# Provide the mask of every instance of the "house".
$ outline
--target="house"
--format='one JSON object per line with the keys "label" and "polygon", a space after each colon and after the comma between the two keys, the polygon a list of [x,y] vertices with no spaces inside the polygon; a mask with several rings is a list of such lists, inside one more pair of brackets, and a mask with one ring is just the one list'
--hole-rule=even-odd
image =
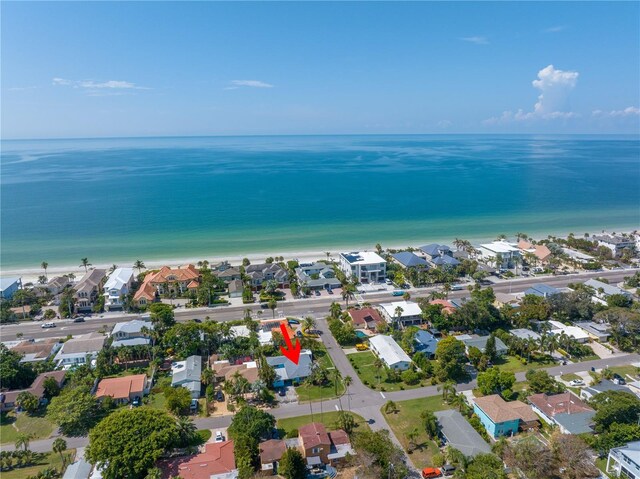
{"label": "house", "polygon": [[489,243],[481,244],[478,250],[479,252],[479,256],[483,261],[494,265],[498,268],[506,269],[511,268],[515,265],[515,261],[519,260],[521,256],[521,250],[504,240],[500,240]]}
{"label": "house", "polygon": [[565,335],[570,337],[581,343],[586,343],[589,339],[589,335],[585,331],[578,327],[574,326],[568,326],[563,324],[558,321],[550,320],[546,322],[549,324],[550,328],[549,332],[553,335],[560,335],[564,333]]}
{"label": "house", "polygon": [[497,292],[495,294],[495,299],[493,305],[498,308],[501,308],[505,306],[509,306],[513,308],[518,308],[520,305],[520,301],[516,295],[507,293]]}
{"label": "house", "polygon": [[92,469],[92,465],[81,459],[74,462],[67,467],[61,479],[89,479]]}
{"label": "house", "polygon": [[427,269],[429,265],[425,259],[418,256],[412,252],[405,251],[397,253],[391,255],[394,260],[400,265],[404,268],[410,268]]}
{"label": "house", "polygon": [[31,307],[32,306],[23,304],[22,306],[17,307],[9,308],[9,310],[16,318],[21,319],[30,319],[31,315]]}
{"label": "house", "polygon": [[365,308],[357,309],[349,309],[348,313],[352,321],[355,328],[359,328],[373,330],[375,331],[378,327],[386,323],[380,314],[376,309],[369,307]]}
{"label": "house", "polygon": [[434,359],[437,346],[439,339],[437,338],[431,333],[425,330],[420,330],[416,332],[414,342],[415,340],[415,351],[424,353],[429,359]]}
{"label": "house", "polygon": [[229,297],[232,298],[241,297],[243,296],[244,288],[244,283],[240,280],[231,280],[228,285]]}
{"label": "house", "polygon": [[370,338],[369,341],[371,350],[390,368],[402,371],[410,368],[411,360],[407,354],[402,349],[392,337],[384,335],[378,335]]}
{"label": "house", "polygon": [[607,248],[611,251],[613,258],[621,258],[625,250],[630,250],[632,253],[635,249],[635,241],[633,237],[626,237],[615,235],[606,234],[604,235],[593,236],[593,239],[597,242],[598,246],[602,246]]}
{"label": "house", "polygon": [[590,279],[583,284],[592,288],[594,291],[593,300],[601,304],[607,305],[607,298],[612,295],[621,295],[629,299],[632,299],[632,295],[627,291],[615,286],[599,281],[595,279]]}
{"label": "house", "polygon": [[437,299],[429,301],[429,304],[434,305],[441,305],[442,307],[442,313],[446,315],[449,315],[454,313],[456,309],[456,308],[455,304],[451,301],[443,299]]}
{"label": "house", "polygon": [[424,320],[422,316],[422,311],[418,303],[410,301],[395,301],[397,302],[383,303],[379,305],[384,319],[390,324],[395,324],[399,327],[405,327],[411,325],[423,324]]}
{"label": "house", "polygon": [[[457,337],[465,344],[467,353],[468,353],[470,347],[474,347],[478,348],[481,352],[485,353],[486,343],[490,336],[485,336],[473,337],[461,336]],[[508,348],[500,338],[494,336],[495,340],[495,344],[496,354],[500,356],[507,354]]]}
{"label": "house", "polygon": [[129,321],[116,323],[111,334],[113,341],[111,347],[115,348],[123,346],[144,345],[148,345],[151,341],[147,334],[143,333],[143,329],[154,330],[153,322],[136,319]]}
{"label": "house", "polygon": [[605,471],[613,477],[617,477],[629,479],[640,479],[640,441],[628,443],[624,446],[612,448],[609,452]]}
{"label": "house", "polygon": [[102,379],[98,384],[95,393],[95,398],[100,399],[109,396],[118,404],[125,404],[136,399],[141,400],[143,396],[147,394],[149,386],[146,374],[139,374],[128,376]]}
{"label": "house", "polygon": [[185,360],[172,363],[172,378],[171,387],[184,387],[189,390],[192,398],[196,399],[200,397],[201,389],[201,380],[202,360],[200,356],[194,355],[189,357]]}
{"label": "house", "polygon": [[450,247],[446,245],[430,244],[419,248],[424,254],[430,265],[437,267],[454,267],[459,265],[460,261],[454,257],[454,255]]}
{"label": "house", "polygon": [[501,436],[511,436],[517,433],[521,429],[527,430],[538,426],[538,418],[529,406],[519,401],[513,401],[507,402],[500,396],[494,393],[494,395],[479,397],[474,399],[474,412],[478,417],[489,434],[494,438]]}
{"label": "house", "polygon": [[356,277],[358,282],[366,284],[371,283],[380,283],[385,281],[386,275],[386,262],[381,256],[374,252],[366,251],[358,252],[340,253],[339,258],[339,267],[345,274],[347,278]]}
{"label": "house", "polygon": [[590,339],[592,339],[601,342],[606,342],[610,335],[611,329],[610,325],[606,324],[598,323],[590,321],[584,321],[582,322],[576,322],[575,325],[580,328],[589,335]]}
{"label": "house", "polygon": [[94,332],[73,338],[64,342],[54,359],[58,367],[68,368],[88,362],[92,365],[98,354],[103,348],[106,337],[97,332]]}
{"label": "house", "polygon": [[529,329],[523,328],[513,329],[508,332],[517,338],[525,340],[532,339],[538,341],[542,337],[537,333]]}
{"label": "house", "polygon": [[179,295],[191,290],[196,290],[199,285],[199,280],[200,274],[194,265],[190,264],[184,267],[172,268],[165,266],[155,272],[151,272],[147,273],[141,286],[136,292],[134,296],[134,301],[139,307],[157,301],[162,294],[177,294]]}
{"label": "house", "polygon": [[241,272],[236,268],[233,267],[217,271],[214,273],[218,278],[226,283],[236,280],[240,280],[242,276]]}
{"label": "house", "polygon": [[215,272],[221,272],[230,269],[231,267],[228,261],[224,260],[225,261],[218,262],[210,265],[210,269]]}
{"label": "house", "polygon": [[216,376],[216,381],[222,381],[231,379],[236,373],[245,378],[249,384],[255,383],[259,378],[259,371],[257,367],[257,363],[254,361],[250,361],[239,364],[231,364],[227,359],[222,361],[215,361],[212,366]]}
{"label": "house", "polygon": [[341,283],[335,276],[335,272],[332,266],[323,262],[318,262],[310,264],[302,264],[298,267],[294,269],[298,280],[298,284],[305,286],[313,290],[317,290],[333,288],[341,288]]}
{"label": "house", "polygon": [[547,263],[552,256],[552,253],[549,248],[545,245],[534,245],[527,241],[521,239],[517,245],[523,255],[527,253],[534,256],[535,258],[534,262]]}
{"label": "house", "polygon": [[558,393],[560,394],[549,395],[542,393],[529,396],[528,400],[533,411],[538,414],[540,418],[548,424],[558,426],[561,432],[565,434],[571,434],[592,433],[593,416],[595,415],[595,410],[590,407],[574,394],[570,392]]}
{"label": "house", "polygon": [[613,382],[607,379],[603,379],[600,383],[582,388],[580,391],[580,396],[582,399],[589,400],[595,396],[603,392],[610,391],[616,391],[627,392],[631,394],[634,394],[628,386],[624,385],[620,385]]}
{"label": "house", "polygon": [[591,262],[595,260],[594,257],[584,253],[568,248],[563,248],[563,254],[567,255],[570,259],[580,264],[586,264]]}
{"label": "house", "polygon": [[479,454],[487,454],[491,452],[490,446],[460,413],[455,410],[445,410],[434,413],[437,419],[439,427],[439,432],[445,444],[449,445],[463,453],[467,457],[473,457]]}
{"label": "house", "polygon": [[277,474],[279,462],[287,448],[284,440],[274,439],[270,439],[259,444],[259,450],[261,465],[261,471],[265,472],[269,472],[272,474]]}
{"label": "house", "polygon": [[347,453],[354,456],[355,452],[352,448],[347,434],[342,430],[338,430],[327,432],[325,426],[320,423],[311,423],[299,427],[298,431],[299,444],[301,451],[307,462],[307,466],[316,466],[322,464],[327,464],[334,465],[346,457]]}
{"label": "house", "polygon": [[22,283],[21,278],[17,277],[0,277],[0,299],[7,300],[12,299],[13,295],[17,290],[22,288]]}
{"label": "house", "polygon": [[128,294],[134,279],[134,272],[133,268],[116,268],[109,276],[103,287],[105,299],[105,309],[108,311],[112,309],[121,309],[123,306],[123,301],[121,297]]}
{"label": "house", "polygon": [[63,346],[59,339],[55,338],[49,338],[51,339],[38,340],[40,341],[28,340],[22,341],[12,348],[12,351],[22,355],[21,363],[33,363],[45,361],[54,355]]}
{"label": "house", "polygon": [[312,373],[312,352],[309,350],[301,350],[298,364],[295,364],[284,356],[267,357],[266,360],[269,365],[273,367],[276,373],[276,378],[273,385],[275,387],[282,387],[286,385],[298,384]]}
{"label": "house", "polygon": [[545,298],[548,298],[561,292],[559,289],[549,286],[543,283],[539,283],[531,286],[531,287],[524,291],[524,295],[533,295]]}
{"label": "house", "polygon": [[46,289],[49,293],[55,296],[61,293],[67,286],[71,285],[71,281],[69,280],[68,276],[57,276],[48,281],[45,285],[42,286],[42,289]]}
{"label": "house", "polygon": [[48,378],[53,378],[60,388],[64,382],[66,373],[65,371],[52,371],[50,372],[42,373],[37,376],[29,388],[25,389],[0,392],[0,411],[6,411],[15,407],[15,403],[20,393],[25,392],[32,394],[38,398],[41,404],[46,402],[44,395],[45,391],[44,384]]}
{"label": "house", "polygon": [[288,272],[278,264],[274,263],[266,263],[262,264],[250,265],[245,268],[245,273],[249,278],[252,288],[257,289],[262,287],[263,282],[272,280],[276,282],[279,288],[284,288],[288,286],[289,279]]}
{"label": "house", "polygon": [[238,476],[238,471],[235,463],[234,442],[232,441],[206,443],[203,450],[199,454],[192,456],[181,456],[170,459],[160,461],[158,464],[163,473],[163,479],[178,477],[182,479],[236,479]]}
{"label": "house", "polygon": [[91,311],[96,304],[100,293],[100,287],[102,282],[106,275],[106,269],[92,269],[86,273],[76,285],[74,289],[76,302],[75,306],[77,311]]}

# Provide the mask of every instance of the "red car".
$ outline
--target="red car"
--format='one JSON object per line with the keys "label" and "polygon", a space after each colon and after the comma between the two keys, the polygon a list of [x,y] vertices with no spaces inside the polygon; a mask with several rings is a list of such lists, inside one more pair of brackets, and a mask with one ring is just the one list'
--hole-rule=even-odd
{"label": "red car", "polygon": [[441,473],[440,469],[431,467],[427,467],[422,470],[422,477],[425,479],[429,479],[438,477],[442,474]]}

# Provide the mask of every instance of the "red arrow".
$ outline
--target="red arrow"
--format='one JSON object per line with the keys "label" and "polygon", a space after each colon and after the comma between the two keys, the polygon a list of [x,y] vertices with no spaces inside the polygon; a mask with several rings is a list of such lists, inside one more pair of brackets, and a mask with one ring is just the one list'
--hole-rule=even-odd
{"label": "red arrow", "polygon": [[301,345],[297,338],[296,339],[295,347],[292,343],[287,328],[283,322],[281,322],[280,327],[282,334],[286,344],[287,348],[283,346],[280,347],[282,354],[295,364],[298,365],[301,349]]}

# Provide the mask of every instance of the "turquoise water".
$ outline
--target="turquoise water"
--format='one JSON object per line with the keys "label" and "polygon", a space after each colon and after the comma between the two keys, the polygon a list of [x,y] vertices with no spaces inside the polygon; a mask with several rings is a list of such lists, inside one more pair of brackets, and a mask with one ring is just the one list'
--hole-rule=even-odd
{"label": "turquoise water", "polygon": [[453,135],[445,136],[390,136],[228,137],[2,141],[1,165],[1,268],[36,268],[44,259],[53,265],[77,264],[83,256],[95,264],[144,259],[207,257],[258,252],[329,250],[336,247],[411,244],[449,238],[492,238],[501,233],[581,232],[612,228],[637,228],[640,224],[640,142],[637,136],[489,136]]}

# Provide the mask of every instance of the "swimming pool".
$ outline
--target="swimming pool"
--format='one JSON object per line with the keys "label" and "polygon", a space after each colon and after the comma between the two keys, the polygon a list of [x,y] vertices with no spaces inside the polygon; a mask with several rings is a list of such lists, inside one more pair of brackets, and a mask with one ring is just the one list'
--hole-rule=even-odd
{"label": "swimming pool", "polygon": [[355,332],[356,336],[360,339],[364,339],[368,338],[368,334],[367,336],[364,332],[357,330]]}

